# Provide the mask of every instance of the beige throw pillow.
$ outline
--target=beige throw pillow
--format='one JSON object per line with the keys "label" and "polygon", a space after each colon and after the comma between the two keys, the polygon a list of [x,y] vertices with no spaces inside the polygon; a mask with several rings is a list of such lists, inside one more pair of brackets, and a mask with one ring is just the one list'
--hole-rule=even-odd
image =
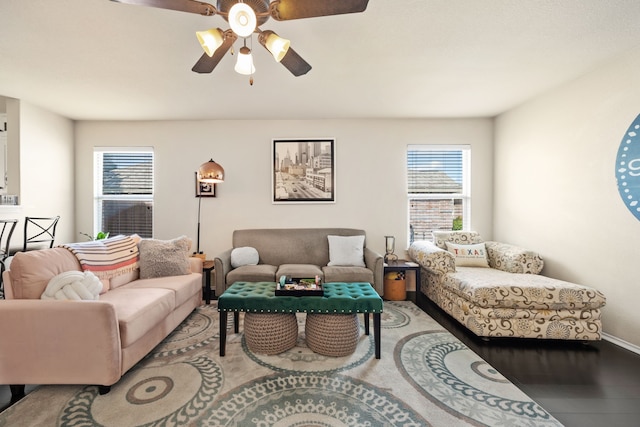
{"label": "beige throw pillow", "polygon": [[485,244],[483,243],[464,245],[448,242],[444,242],[446,243],[447,250],[453,254],[455,259],[455,263],[457,267],[467,266],[470,267],[489,267],[487,259]]}
{"label": "beige throw pillow", "polygon": [[189,256],[191,245],[191,240],[185,236],[170,240],[142,239],[139,244],[140,259],[139,263],[140,269],[140,279],[159,277],[183,275],[190,274],[190,267]]}

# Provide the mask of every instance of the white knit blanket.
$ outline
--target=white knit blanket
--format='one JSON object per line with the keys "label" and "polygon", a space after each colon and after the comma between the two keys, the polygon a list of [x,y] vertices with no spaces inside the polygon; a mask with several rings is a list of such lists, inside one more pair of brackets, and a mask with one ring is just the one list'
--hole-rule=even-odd
{"label": "white knit blanket", "polygon": [[51,279],[41,297],[44,300],[98,300],[103,287],[102,283],[98,277],[90,271],[81,272],[79,271],[69,271],[59,274]]}

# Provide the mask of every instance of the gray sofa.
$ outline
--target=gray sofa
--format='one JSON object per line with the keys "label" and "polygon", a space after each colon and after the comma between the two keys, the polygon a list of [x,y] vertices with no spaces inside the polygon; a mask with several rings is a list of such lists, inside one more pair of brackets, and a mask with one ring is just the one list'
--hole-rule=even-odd
{"label": "gray sofa", "polygon": [[[329,236],[365,236],[365,230],[346,228],[287,228],[283,229],[252,229],[234,230],[232,238],[232,247],[215,257],[214,282],[216,295],[220,295],[233,283],[239,281],[257,282],[262,281],[275,281],[282,275],[297,277],[311,277],[320,276],[324,282],[369,282],[379,294],[383,295],[383,256],[366,247],[365,239],[363,250],[363,266],[343,265],[329,265],[330,257]],[[232,251],[237,248],[256,248],[259,258],[257,265],[244,265],[232,268]]]}

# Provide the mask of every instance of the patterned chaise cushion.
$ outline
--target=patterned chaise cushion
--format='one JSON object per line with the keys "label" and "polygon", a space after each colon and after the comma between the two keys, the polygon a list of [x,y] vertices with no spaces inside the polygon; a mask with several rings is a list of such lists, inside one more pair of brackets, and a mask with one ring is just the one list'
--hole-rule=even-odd
{"label": "patterned chaise cushion", "polygon": [[481,307],[561,310],[566,309],[596,309],[605,305],[606,299],[602,293],[593,288],[539,275],[510,273],[494,269],[484,269],[469,267],[459,267],[457,271],[443,276],[442,285],[446,288]]}
{"label": "patterned chaise cushion", "polygon": [[512,245],[498,242],[488,241],[485,244],[488,256],[489,266],[496,269],[512,273],[521,273],[538,274],[542,271],[544,264],[543,260],[537,252],[532,251]]}
{"label": "patterned chaise cushion", "polygon": [[449,252],[436,247],[435,245],[428,241],[414,241],[409,248],[408,252],[411,259],[419,263],[422,267],[435,274],[445,274],[451,272],[455,272],[455,260],[452,254]]}
{"label": "patterned chaise cushion", "polygon": [[438,247],[447,251],[446,242],[458,244],[475,244],[482,243],[483,241],[478,232],[472,231],[433,231],[433,243]]}

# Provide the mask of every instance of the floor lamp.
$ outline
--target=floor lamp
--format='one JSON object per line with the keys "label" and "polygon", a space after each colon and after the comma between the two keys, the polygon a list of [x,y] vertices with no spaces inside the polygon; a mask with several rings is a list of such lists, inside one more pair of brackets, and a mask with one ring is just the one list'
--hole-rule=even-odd
{"label": "floor lamp", "polygon": [[[202,182],[211,184],[213,189],[214,184],[224,182],[224,175],[225,173],[223,167],[211,159],[211,160],[201,165],[198,170],[197,175],[197,184],[199,189]],[[201,255],[200,246],[200,236],[201,214],[201,205],[202,195],[198,192],[197,194],[199,198],[198,205],[197,239],[196,255]]]}

